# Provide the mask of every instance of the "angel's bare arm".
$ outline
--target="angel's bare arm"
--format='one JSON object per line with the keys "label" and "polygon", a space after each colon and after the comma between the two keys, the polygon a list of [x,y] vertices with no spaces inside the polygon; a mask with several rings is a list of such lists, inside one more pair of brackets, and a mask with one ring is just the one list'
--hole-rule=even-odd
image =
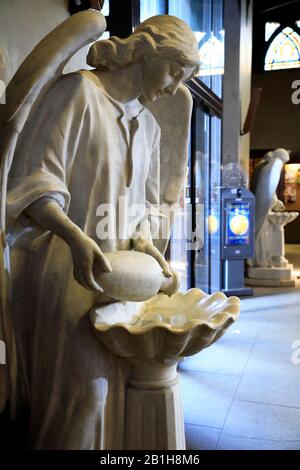
{"label": "angel's bare arm", "polygon": [[104,271],[111,271],[111,267],[109,262],[95,241],[83,233],[81,229],[75,224],[69,218],[54,199],[47,197],[43,197],[31,204],[26,210],[26,214],[39,225],[55,234],[65,241],[71,249],[74,267],[74,277],[82,286],[92,290],[103,292],[103,290],[94,279],[93,270],[94,263],[98,261]]}

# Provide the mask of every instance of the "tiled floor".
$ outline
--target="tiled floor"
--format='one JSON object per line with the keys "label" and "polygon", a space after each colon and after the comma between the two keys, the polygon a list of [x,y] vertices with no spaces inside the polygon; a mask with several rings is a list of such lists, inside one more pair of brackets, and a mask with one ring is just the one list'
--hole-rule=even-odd
{"label": "tiled floor", "polygon": [[[300,450],[300,280],[295,289],[256,289],[254,297],[243,299],[239,320],[230,328],[225,336],[214,345],[181,363],[180,370],[186,427],[187,449],[192,450],[208,449],[225,450],[269,450]],[[287,248],[287,255],[300,275],[300,246]],[[298,364],[292,362],[293,353]]]}

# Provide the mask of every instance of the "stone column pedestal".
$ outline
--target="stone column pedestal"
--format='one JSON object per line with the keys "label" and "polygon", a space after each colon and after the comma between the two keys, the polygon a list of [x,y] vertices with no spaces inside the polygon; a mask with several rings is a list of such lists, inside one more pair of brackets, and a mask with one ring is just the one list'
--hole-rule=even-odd
{"label": "stone column pedestal", "polygon": [[125,442],[126,450],[186,450],[185,441],[184,422],[179,379],[177,372],[177,365],[178,361],[134,361],[132,373],[127,390],[126,401],[126,435]]}

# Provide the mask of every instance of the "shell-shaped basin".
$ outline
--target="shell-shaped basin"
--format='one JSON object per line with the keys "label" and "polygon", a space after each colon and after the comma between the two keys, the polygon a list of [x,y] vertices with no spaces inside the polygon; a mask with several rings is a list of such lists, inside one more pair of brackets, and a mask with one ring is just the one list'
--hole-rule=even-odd
{"label": "shell-shaped basin", "polygon": [[287,212],[283,211],[283,212],[278,211],[278,212],[273,211],[268,214],[268,220],[274,225],[278,225],[283,227],[292,222],[299,216],[299,212]]}
{"label": "shell-shaped basin", "polygon": [[[111,351],[121,357],[135,359],[173,359],[194,354],[209,346],[222,336],[226,330],[238,317],[240,310],[240,300],[236,297],[226,297],[224,293],[219,292],[209,295],[196,288],[183,293],[178,292],[171,296],[160,293],[147,301],[136,306],[135,314],[122,319],[117,317],[113,321],[111,316],[106,321],[105,316],[97,315],[97,309],[93,309],[90,314],[95,333],[104,345]],[[123,305],[119,303],[115,305],[117,313],[118,305],[121,312]]]}

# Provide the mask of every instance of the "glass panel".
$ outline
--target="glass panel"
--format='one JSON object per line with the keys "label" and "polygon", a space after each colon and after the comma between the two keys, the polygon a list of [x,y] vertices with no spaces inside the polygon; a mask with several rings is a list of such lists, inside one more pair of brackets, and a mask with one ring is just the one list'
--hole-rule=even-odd
{"label": "glass panel", "polygon": [[187,181],[184,190],[182,191],[179,203],[180,207],[175,216],[172,232],[170,247],[170,263],[173,269],[174,269],[180,274],[180,291],[184,291],[188,290],[190,286],[189,279],[189,256],[190,252],[189,239],[189,223],[191,223],[191,201],[189,195],[189,187],[188,182],[189,178],[187,175]]}
{"label": "glass panel", "polygon": [[265,26],[265,41],[267,42],[271,37],[274,32],[280,27],[280,23],[274,22],[267,22]]}
{"label": "glass panel", "polygon": [[104,16],[109,16],[110,12],[110,7],[109,2],[110,4],[109,0],[105,0],[103,7],[101,11]]}
{"label": "glass panel", "polygon": [[225,55],[224,46],[224,39],[225,35],[224,31],[223,12],[223,0],[169,0],[169,13],[179,17],[188,23],[195,33],[198,40],[201,67],[200,68],[199,78],[220,97],[222,96],[222,76],[224,73],[224,59]]}
{"label": "glass panel", "polygon": [[220,193],[221,179],[220,172],[221,150],[221,120],[215,117],[210,117],[198,108],[196,114],[196,144],[195,167],[196,199],[196,223],[197,227],[196,234],[198,246],[195,249],[195,286],[207,292],[213,292],[221,289],[221,275],[220,268],[221,264],[220,255]]}
{"label": "glass panel", "polygon": [[[186,191],[182,194],[180,202],[180,209],[175,218],[170,246],[170,257],[172,267],[180,273],[181,283],[180,290],[185,291],[192,287],[197,287],[209,293],[220,290],[221,286],[220,225],[221,151],[221,120],[216,117],[211,117],[198,108],[195,114],[196,123],[192,126],[196,131],[195,141],[196,151],[194,158],[194,165],[190,162]],[[194,179],[195,185],[195,206],[191,205],[190,185]],[[194,271],[195,279],[194,285],[191,284],[190,273],[191,267]],[[196,207],[194,217],[192,213],[192,207]],[[192,224],[194,220],[196,226],[192,232]],[[194,178],[190,175],[193,170]]]}
{"label": "glass panel", "polygon": [[300,68],[300,38],[299,34],[295,32],[292,28],[286,27],[280,32],[278,34],[271,43],[267,52],[265,59],[265,70],[273,70],[295,68]]}
{"label": "glass panel", "polygon": [[166,3],[165,0],[141,0],[140,5],[140,21],[142,22],[148,18],[159,14],[164,14],[166,13],[165,8]]}
{"label": "glass panel", "polygon": [[211,117],[211,146],[210,153],[211,157],[210,162],[210,188],[209,217],[207,227],[208,235],[210,239],[210,293],[222,289],[221,280],[221,256],[220,252],[221,248],[220,242],[221,234],[221,226],[220,222],[221,218],[220,212],[221,202],[220,196],[221,192],[221,121],[218,117]]}
{"label": "glass panel", "polygon": [[196,144],[195,167],[196,221],[196,227],[197,239],[199,244],[196,248],[195,257],[195,285],[208,292],[210,283],[209,266],[209,241],[207,227],[207,223],[209,215],[209,166],[210,144],[210,119],[208,115],[203,112],[200,108],[197,108],[196,115]]}

